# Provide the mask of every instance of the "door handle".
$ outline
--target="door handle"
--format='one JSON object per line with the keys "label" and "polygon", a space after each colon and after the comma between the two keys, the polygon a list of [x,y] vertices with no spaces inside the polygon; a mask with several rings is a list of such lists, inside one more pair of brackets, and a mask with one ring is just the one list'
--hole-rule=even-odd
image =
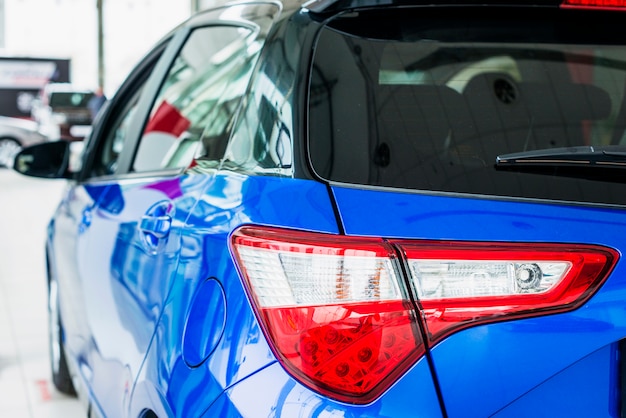
{"label": "door handle", "polygon": [[143,241],[149,252],[155,254],[163,249],[170,232],[172,225],[172,216],[174,208],[170,201],[161,201],[150,207],[139,221],[138,229],[143,237]]}

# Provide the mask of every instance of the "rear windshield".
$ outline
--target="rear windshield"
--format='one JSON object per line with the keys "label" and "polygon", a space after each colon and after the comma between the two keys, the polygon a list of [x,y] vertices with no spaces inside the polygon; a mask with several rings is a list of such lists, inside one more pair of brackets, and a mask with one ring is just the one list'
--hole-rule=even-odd
{"label": "rear windshield", "polygon": [[[626,145],[626,39],[621,35],[626,27],[626,13],[566,10],[501,8],[456,8],[444,9],[423,8],[349,15],[332,21],[320,33],[312,64],[309,100],[309,151],[314,170],[321,178],[337,182],[417,190],[626,205],[626,154],[621,146]],[[624,169],[603,170],[600,164],[565,164],[557,157],[553,164],[543,163],[542,169],[495,166],[497,156],[580,146],[579,151],[591,151],[600,146],[615,147],[613,167],[624,165]]]}

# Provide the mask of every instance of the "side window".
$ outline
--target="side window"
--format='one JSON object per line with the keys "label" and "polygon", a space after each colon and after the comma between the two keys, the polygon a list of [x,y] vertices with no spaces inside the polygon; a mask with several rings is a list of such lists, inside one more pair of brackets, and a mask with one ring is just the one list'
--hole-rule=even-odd
{"label": "side window", "polygon": [[123,149],[128,136],[128,128],[136,109],[138,100],[142,89],[140,87],[133,95],[117,118],[112,124],[108,134],[104,141],[95,161],[92,172],[96,176],[102,176],[111,175],[115,173],[117,167],[118,157]]}
{"label": "side window", "polygon": [[139,101],[146,84],[166,45],[164,42],[160,50],[156,52],[130,75],[125,85],[121,87],[113,101],[108,104],[113,107],[108,109],[106,117],[100,118],[102,125],[102,136],[88,139],[98,141],[90,170],[87,175],[91,177],[108,176],[116,173],[119,158],[124,150],[128,153],[132,151],[130,148],[136,138],[131,138],[130,127],[136,113]]}
{"label": "side window", "polygon": [[259,50],[257,33],[249,28],[233,26],[211,26],[197,29],[192,32],[174,62],[154,103],[140,141],[132,169],[136,172],[140,172],[189,167],[194,158],[219,160],[223,154],[230,133],[231,123],[244,93]]}

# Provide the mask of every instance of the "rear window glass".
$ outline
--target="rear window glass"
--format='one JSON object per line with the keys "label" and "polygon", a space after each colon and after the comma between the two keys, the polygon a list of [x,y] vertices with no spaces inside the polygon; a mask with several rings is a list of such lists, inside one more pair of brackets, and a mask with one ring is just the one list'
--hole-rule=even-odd
{"label": "rear window glass", "polygon": [[312,64],[309,100],[309,151],[314,171],[329,181],[417,190],[626,205],[626,171],[596,169],[589,164],[564,162],[560,159],[539,168],[496,166],[496,157],[510,154],[578,147],[583,151],[602,146],[615,147],[615,164],[626,163],[619,147],[626,145],[626,48],[617,36],[626,26],[626,14],[537,8],[530,10],[520,9],[450,8],[443,10],[421,8],[371,13],[364,12],[335,19],[321,31]]}

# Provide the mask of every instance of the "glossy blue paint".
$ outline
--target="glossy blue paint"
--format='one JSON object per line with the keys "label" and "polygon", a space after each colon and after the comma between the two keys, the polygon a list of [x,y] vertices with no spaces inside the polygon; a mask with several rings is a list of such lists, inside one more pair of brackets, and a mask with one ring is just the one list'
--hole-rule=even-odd
{"label": "glossy blue paint", "polygon": [[505,241],[533,241],[601,243],[618,248],[626,223],[626,216],[622,210],[605,208],[473,198],[469,196],[436,196],[416,193],[368,190],[344,187],[333,187],[346,230],[349,234],[412,238]]}
{"label": "glossy blue paint", "polygon": [[214,402],[201,417],[247,417],[256,418],[272,416],[283,417],[320,417],[371,418],[375,417],[384,418],[417,416],[427,418],[434,418],[442,416],[432,382],[429,369],[425,361],[421,361],[406,374],[404,378],[388,390],[383,397],[368,405],[353,405],[335,402],[304,387],[285,374],[279,363],[271,365],[230,388]]}
{"label": "glossy blue paint", "polygon": [[223,334],[226,311],[226,298],[221,284],[216,279],[209,279],[198,286],[190,306],[183,337],[183,345],[182,352],[184,360],[189,367],[197,367],[204,362],[216,346]]}
{"label": "glossy blue paint", "polygon": [[49,262],[50,274],[57,280],[59,288],[59,308],[64,326],[64,338],[65,348],[69,359],[77,374],[86,382],[92,381],[93,372],[88,360],[93,346],[86,310],[86,304],[82,297],[81,266],[76,262],[76,258],[84,255],[86,248],[84,230],[90,224],[91,215],[95,202],[85,188],[76,187],[67,189],[49,224],[46,248]]}
{"label": "glossy blue paint", "polygon": [[618,375],[617,348],[614,344],[602,348],[570,366],[513,402],[494,415],[499,418],[529,416],[544,418],[559,416],[576,417],[619,417],[621,414],[619,410],[620,400]]}
{"label": "glossy blue paint", "polygon": [[[437,370],[448,412],[451,416],[468,413],[464,404],[480,397],[481,402],[473,404],[470,416],[489,416],[505,406],[524,396],[546,382],[550,381],[572,369],[577,364],[587,364],[587,358],[593,359],[593,368],[598,368],[597,373],[607,373],[618,370],[613,356],[592,356],[608,344],[623,337],[623,327],[615,329],[609,324],[578,317],[575,313],[521,321],[514,321],[469,329],[451,336],[432,350],[433,360]],[[585,399],[596,398],[604,402],[602,410],[612,410],[617,399],[602,395],[615,386],[615,380],[607,379],[603,385],[588,385],[586,379],[570,380],[572,388],[560,387],[575,394],[581,386],[586,388]],[[576,396],[553,400],[554,407],[563,406]]]}

